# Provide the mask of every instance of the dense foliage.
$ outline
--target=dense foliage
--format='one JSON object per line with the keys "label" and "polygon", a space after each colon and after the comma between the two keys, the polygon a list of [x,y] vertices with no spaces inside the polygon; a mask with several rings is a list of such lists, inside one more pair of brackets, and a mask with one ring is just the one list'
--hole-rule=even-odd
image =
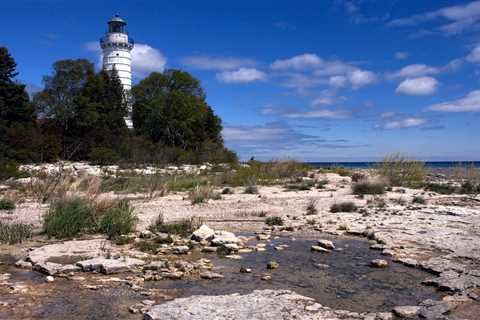
{"label": "dense foliage", "polygon": [[[142,163],[199,162],[234,162],[238,159],[234,153],[224,148],[221,132],[221,120],[207,103],[199,81],[186,72],[175,70],[152,74],[133,87],[131,96],[126,96],[116,72],[95,72],[93,64],[85,59],[56,61],[53,65],[53,73],[43,79],[45,89],[36,93],[31,102],[24,86],[14,81],[17,75],[15,62],[6,48],[0,48],[0,163],[9,161],[30,162],[65,160],[84,160],[99,164],[126,163]],[[128,130],[124,120],[128,109],[127,101],[133,105],[134,130]]]}

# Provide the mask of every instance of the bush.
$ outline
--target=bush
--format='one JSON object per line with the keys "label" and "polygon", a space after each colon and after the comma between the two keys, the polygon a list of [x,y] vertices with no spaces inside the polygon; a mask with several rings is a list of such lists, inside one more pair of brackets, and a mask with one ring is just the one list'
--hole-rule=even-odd
{"label": "bush", "polygon": [[317,190],[318,189],[322,189],[325,188],[326,185],[328,185],[329,181],[325,179],[318,181],[316,185]]}
{"label": "bush", "polygon": [[266,218],[265,223],[266,224],[270,226],[281,226],[285,223],[284,222],[282,218],[282,217],[276,216],[274,216]]}
{"label": "bush", "polygon": [[226,187],[222,190],[222,194],[225,195],[235,194],[234,193],[234,192],[233,188],[227,187]]}
{"label": "bush", "polygon": [[412,203],[417,204],[426,204],[426,201],[424,197],[420,196],[416,196],[412,199]]}
{"label": "bush", "polygon": [[0,181],[9,179],[10,178],[16,178],[14,179],[29,177],[29,173],[19,171],[19,167],[17,163],[12,161],[0,161]]}
{"label": "bush", "polygon": [[188,219],[184,219],[179,221],[174,221],[169,223],[165,223],[162,214],[160,214],[155,221],[149,228],[150,231],[160,233],[177,234],[185,237],[190,235],[202,225],[202,220],[198,218],[194,217]]}
{"label": "bush", "polygon": [[333,204],[330,208],[330,212],[334,213],[341,212],[353,212],[357,211],[358,208],[357,207],[354,203],[349,201],[350,202],[342,202]]}
{"label": "bush", "polygon": [[462,183],[460,191],[460,193],[465,194],[479,194],[480,192],[480,184],[475,184],[471,181],[467,181],[463,183]]}
{"label": "bush", "polygon": [[93,206],[89,204],[87,200],[80,198],[68,198],[57,201],[52,206],[45,216],[43,223],[43,228],[48,237],[54,237],[59,239],[70,238],[77,236],[84,232],[88,233],[96,231],[97,224],[96,221],[95,210]]}
{"label": "bush", "polygon": [[437,183],[430,183],[425,186],[425,190],[431,191],[434,192],[441,194],[449,195],[450,194],[454,194],[457,190],[457,188],[456,187],[449,184]]}
{"label": "bush", "polygon": [[109,148],[103,147],[98,147],[92,149],[89,155],[89,159],[93,164],[102,165],[109,165],[114,164],[120,161],[121,159],[120,155],[114,150]]}
{"label": "bush", "polygon": [[298,183],[286,184],[285,187],[287,190],[294,191],[306,191],[311,190],[311,189],[314,185],[315,184],[314,181],[304,180]]}
{"label": "bush", "polygon": [[368,179],[367,178],[363,173],[358,172],[354,172],[351,176],[352,181],[354,182],[358,182],[364,180]]}
{"label": "bush", "polygon": [[0,210],[14,210],[16,207],[15,202],[9,199],[2,198],[1,200],[0,198]]}
{"label": "bush", "polygon": [[364,181],[357,182],[353,184],[352,189],[354,194],[357,195],[366,195],[368,194],[373,195],[384,194],[386,185],[383,182],[379,181],[374,181],[362,180]]}
{"label": "bush", "polygon": [[137,218],[135,214],[133,209],[126,200],[121,200],[117,206],[110,209],[102,216],[99,227],[99,230],[103,233],[107,234],[109,238],[114,238],[126,234],[130,233],[134,231]]}
{"label": "bush", "polygon": [[320,173],[335,173],[341,176],[350,176],[352,175],[352,171],[346,168],[342,167],[328,167],[326,168],[321,168],[317,171]]}
{"label": "bush", "polygon": [[197,186],[196,188],[190,191],[188,195],[192,205],[201,203],[205,202],[209,199],[217,200],[221,199],[221,195],[213,190],[213,187],[209,186]]}
{"label": "bush", "polygon": [[377,170],[380,176],[384,177],[392,186],[417,186],[423,183],[426,175],[425,166],[423,162],[406,158],[400,154],[392,154],[385,157],[382,162],[378,165]]}
{"label": "bush", "polygon": [[311,199],[308,204],[306,208],[306,215],[316,215],[318,212],[317,207],[316,209],[317,201],[313,199]]}
{"label": "bush", "polygon": [[20,223],[14,223],[10,224],[8,223],[0,222],[0,243],[13,244],[20,243],[27,239],[32,237],[32,231],[33,229],[31,225]]}
{"label": "bush", "polygon": [[258,194],[259,192],[258,187],[255,185],[250,185],[246,187],[244,191],[245,194]]}

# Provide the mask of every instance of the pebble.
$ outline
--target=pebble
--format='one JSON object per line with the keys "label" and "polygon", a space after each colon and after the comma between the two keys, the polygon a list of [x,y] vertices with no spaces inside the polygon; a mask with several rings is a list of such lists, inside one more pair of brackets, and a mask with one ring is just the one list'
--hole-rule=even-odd
{"label": "pebble", "polygon": [[311,246],[311,251],[319,252],[328,253],[331,251],[320,246],[314,245]]}
{"label": "pebble", "polygon": [[267,269],[275,269],[279,268],[279,263],[275,261],[271,261],[267,263]]}
{"label": "pebble", "polygon": [[370,265],[377,268],[384,268],[388,267],[388,262],[386,260],[380,259],[375,259],[371,261]]}
{"label": "pebble", "polygon": [[250,268],[245,267],[241,267],[240,269],[240,273],[251,273],[252,271],[252,269]]}
{"label": "pebble", "polygon": [[52,276],[47,276],[45,279],[46,282],[53,282],[54,281],[54,277]]}

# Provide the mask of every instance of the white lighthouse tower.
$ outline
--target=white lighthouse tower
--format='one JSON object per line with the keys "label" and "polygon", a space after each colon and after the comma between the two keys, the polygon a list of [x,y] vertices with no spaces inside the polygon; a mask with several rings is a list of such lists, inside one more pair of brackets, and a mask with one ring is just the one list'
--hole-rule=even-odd
{"label": "white lighthouse tower", "polygon": [[103,69],[107,71],[116,70],[124,90],[128,108],[128,115],[125,119],[126,123],[129,128],[133,127],[131,119],[131,105],[129,97],[129,93],[132,83],[131,60],[131,52],[134,46],[134,41],[129,37],[125,27],[126,27],[126,23],[117,13],[108,23],[108,30],[104,36],[100,39],[100,43],[103,53]]}

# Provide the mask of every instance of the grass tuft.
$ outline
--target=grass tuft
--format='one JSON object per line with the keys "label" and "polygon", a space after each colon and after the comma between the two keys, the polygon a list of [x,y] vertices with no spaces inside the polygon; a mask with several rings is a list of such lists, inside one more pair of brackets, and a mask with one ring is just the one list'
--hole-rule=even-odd
{"label": "grass tuft", "polygon": [[316,215],[318,212],[317,207],[316,209],[317,201],[313,199],[311,199],[308,204],[306,208],[306,215]]}
{"label": "grass tuft", "polygon": [[16,223],[8,223],[0,222],[0,243],[11,244],[21,243],[27,239],[32,237],[33,228],[30,224]]}
{"label": "grass tuft", "polygon": [[87,233],[94,232],[97,226],[96,222],[95,209],[87,200],[80,198],[65,198],[54,203],[44,218],[43,225],[44,231],[48,237],[54,237],[60,239],[74,237],[86,232]]}
{"label": "grass tuft", "polygon": [[341,202],[333,204],[330,208],[330,212],[334,213],[341,212],[353,212],[357,211],[358,208],[357,207],[353,202],[349,201],[347,202]]}
{"label": "grass tuft", "polygon": [[384,194],[386,185],[385,183],[381,181],[376,181],[365,180],[354,183],[352,187],[353,193],[356,195],[373,195]]}
{"label": "grass tuft", "polygon": [[269,225],[270,226],[281,226],[285,223],[284,222],[282,218],[282,217],[277,216],[273,216],[265,219],[265,224]]}
{"label": "grass tuft", "polygon": [[103,233],[107,234],[109,238],[113,238],[130,233],[134,231],[137,220],[137,218],[132,207],[129,204],[127,200],[121,200],[117,206],[109,209],[102,217],[100,221],[99,230]]}
{"label": "grass tuft", "polygon": [[197,229],[201,226],[203,222],[200,218],[194,217],[189,218],[178,221],[168,222],[170,223],[165,223],[162,214],[160,214],[152,225],[150,225],[149,230],[153,232],[160,233],[177,234],[185,237],[190,235]]}
{"label": "grass tuft", "polygon": [[16,206],[14,201],[10,199],[9,199],[4,198],[0,199],[0,210],[13,210],[17,207]]}

